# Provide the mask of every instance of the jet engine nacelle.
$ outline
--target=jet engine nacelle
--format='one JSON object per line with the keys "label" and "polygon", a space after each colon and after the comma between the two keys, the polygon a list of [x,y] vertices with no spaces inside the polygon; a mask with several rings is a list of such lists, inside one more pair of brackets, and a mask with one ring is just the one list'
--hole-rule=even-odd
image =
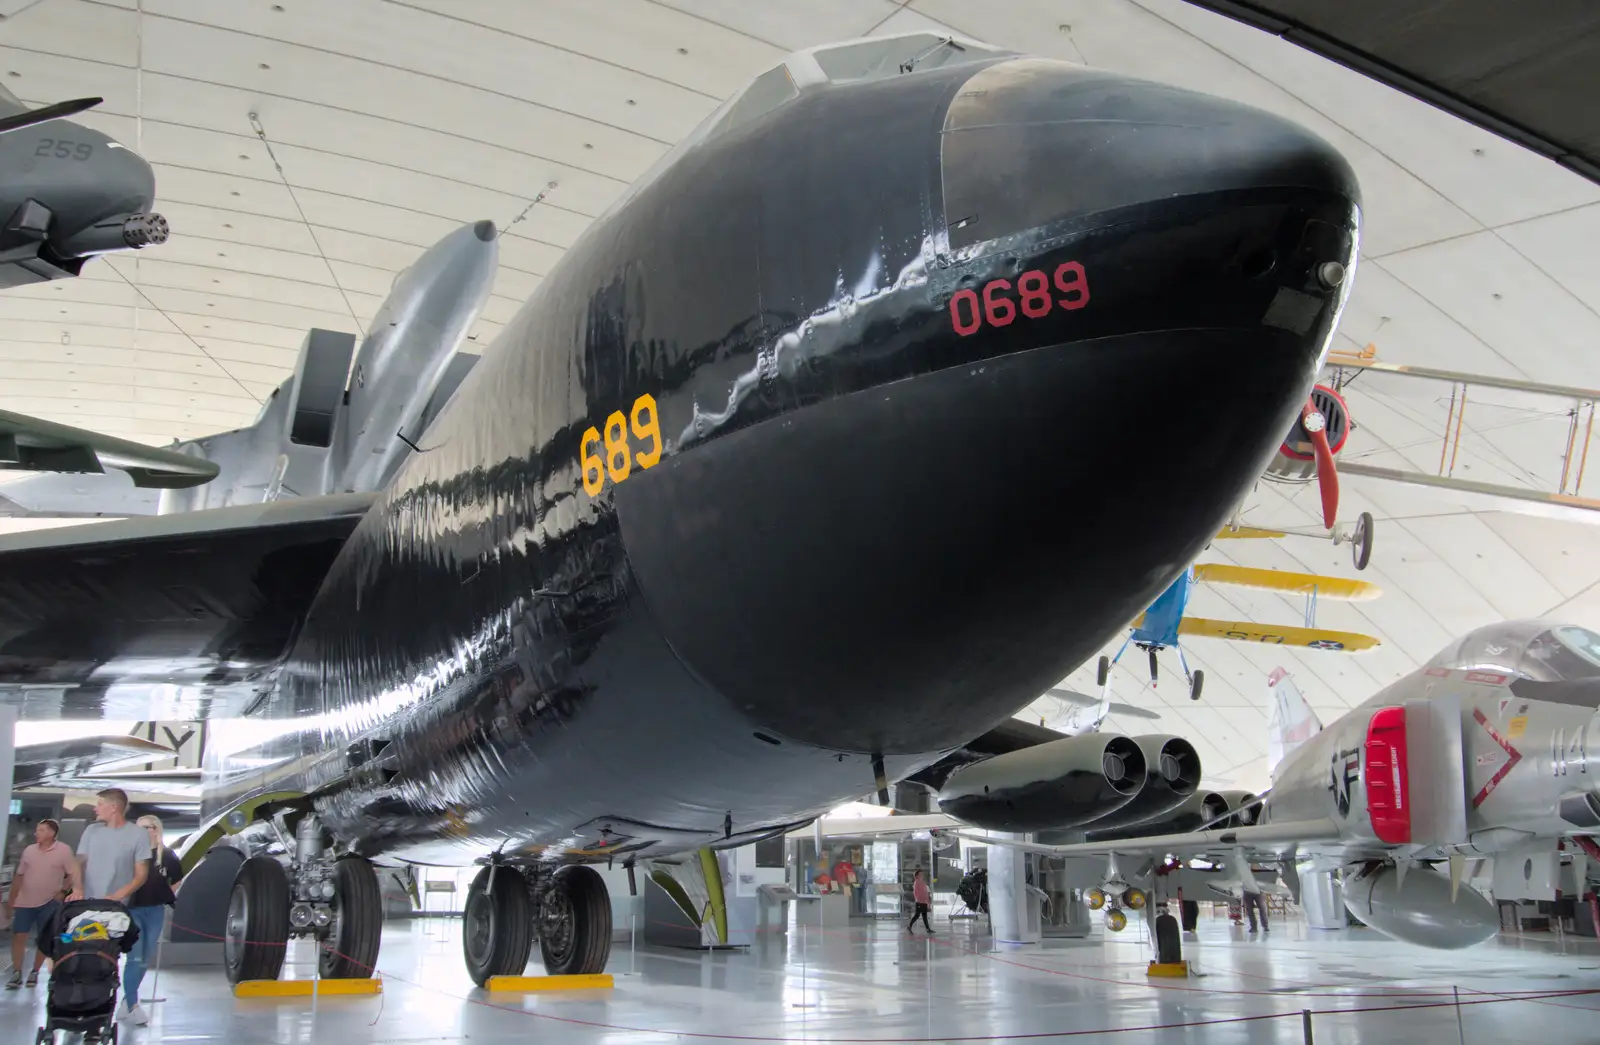
{"label": "jet engine nacelle", "polygon": [[1125,805],[1144,789],[1147,776],[1146,759],[1140,744],[1121,734],[1093,733],[1058,740],[994,756],[953,771],[937,797],[942,812],[983,829],[1012,832],[1024,832],[1079,827]]}
{"label": "jet engine nacelle", "polygon": [[1220,797],[1225,804],[1227,811],[1233,814],[1224,822],[1216,825],[1218,827],[1241,827],[1254,825],[1260,820],[1261,806],[1257,800],[1259,796],[1252,792],[1237,790],[1220,792]]}
{"label": "jet engine nacelle", "polygon": [[1175,808],[1166,814],[1124,829],[1111,829],[1101,830],[1097,824],[1091,824],[1084,840],[1095,841],[1179,833],[1197,830],[1227,815],[1230,807],[1223,794],[1209,791],[1196,791]]}
{"label": "jet engine nacelle", "polygon": [[1196,792],[1201,774],[1200,759],[1192,744],[1180,737],[1158,734],[1132,738],[1139,747],[1149,770],[1145,786],[1126,803],[1098,818],[1091,824],[1095,832],[1133,827],[1172,814]]}
{"label": "jet engine nacelle", "polygon": [[1501,922],[1494,903],[1463,882],[1452,902],[1449,876],[1424,867],[1412,866],[1401,881],[1396,867],[1387,864],[1367,873],[1355,864],[1345,869],[1343,894],[1346,907],[1364,923],[1398,939],[1436,949],[1461,949],[1483,943],[1497,933]]}

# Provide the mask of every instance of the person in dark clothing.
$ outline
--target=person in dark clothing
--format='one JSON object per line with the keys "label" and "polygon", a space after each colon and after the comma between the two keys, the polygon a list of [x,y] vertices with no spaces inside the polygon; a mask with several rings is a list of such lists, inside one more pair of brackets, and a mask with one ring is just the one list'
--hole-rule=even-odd
{"label": "person in dark clothing", "polygon": [[1245,911],[1249,919],[1249,932],[1257,932],[1257,910],[1260,914],[1260,927],[1263,932],[1270,931],[1267,922],[1267,911],[1264,896],[1261,892],[1244,891],[1243,894]]}
{"label": "person in dark clothing", "polygon": [[145,880],[129,899],[128,908],[139,930],[138,938],[125,963],[123,982],[124,991],[123,1016],[139,1025],[147,1024],[147,1018],[138,1004],[138,991],[147,968],[156,953],[165,925],[168,908],[175,903],[175,888],[184,876],[181,863],[175,852],[163,843],[163,826],[159,818],[149,815],[137,819],[137,824],[146,830],[150,841],[149,872]]}
{"label": "person in dark clothing", "polygon": [[1184,899],[1181,905],[1181,927],[1184,932],[1193,933],[1197,931],[1197,927],[1199,911],[1199,901]]}

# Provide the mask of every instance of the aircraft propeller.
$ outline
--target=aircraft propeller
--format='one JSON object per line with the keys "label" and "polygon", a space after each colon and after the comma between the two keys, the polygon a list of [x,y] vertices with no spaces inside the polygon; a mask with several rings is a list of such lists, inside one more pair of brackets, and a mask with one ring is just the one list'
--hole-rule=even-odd
{"label": "aircraft propeller", "polygon": [[103,98],[93,97],[65,101],[8,116],[0,117],[0,134],[27,128],[48,121],[71,116],[103,103]]}
{"label": "aircraft propeller", "polygon": [[1316,471],[1321,495],[1324,528],[1332,529],[1336,521],[1339,497],[1339,485],[1334,456],[1328,439],[1326,418],[1316,406],[1314,400],[1309,398],[1302,416],[1302,423],[1312,443],[1317,465]]}

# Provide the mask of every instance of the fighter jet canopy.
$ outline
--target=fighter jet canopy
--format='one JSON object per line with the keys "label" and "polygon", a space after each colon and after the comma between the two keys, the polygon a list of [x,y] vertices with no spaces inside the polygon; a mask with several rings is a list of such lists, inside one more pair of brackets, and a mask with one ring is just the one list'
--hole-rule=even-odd
{"label": "fighter jet canopy", "polygon": [[1428,667],[1468,670],[1491,670],[1516,674],[1538,681],[1570,681],[1600,677],[1600,634],[1581,627],[1542,620],[1499,622],[1470,632],[1441,651],[1429,662]]}

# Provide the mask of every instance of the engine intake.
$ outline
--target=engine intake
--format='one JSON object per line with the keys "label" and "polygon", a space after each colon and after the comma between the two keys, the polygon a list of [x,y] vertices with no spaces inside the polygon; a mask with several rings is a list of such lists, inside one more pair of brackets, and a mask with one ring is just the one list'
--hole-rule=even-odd
{"label": "engine intake", "polygon": [[1192,744],[1180,737],[1156,734],[1133,738],[1151,769],[1144,787],[1132,799],[1093,821],[1093,830],[1098,831],[1132,827],[1171,814],[1196,792],[1201,774],[1200,759]]}

